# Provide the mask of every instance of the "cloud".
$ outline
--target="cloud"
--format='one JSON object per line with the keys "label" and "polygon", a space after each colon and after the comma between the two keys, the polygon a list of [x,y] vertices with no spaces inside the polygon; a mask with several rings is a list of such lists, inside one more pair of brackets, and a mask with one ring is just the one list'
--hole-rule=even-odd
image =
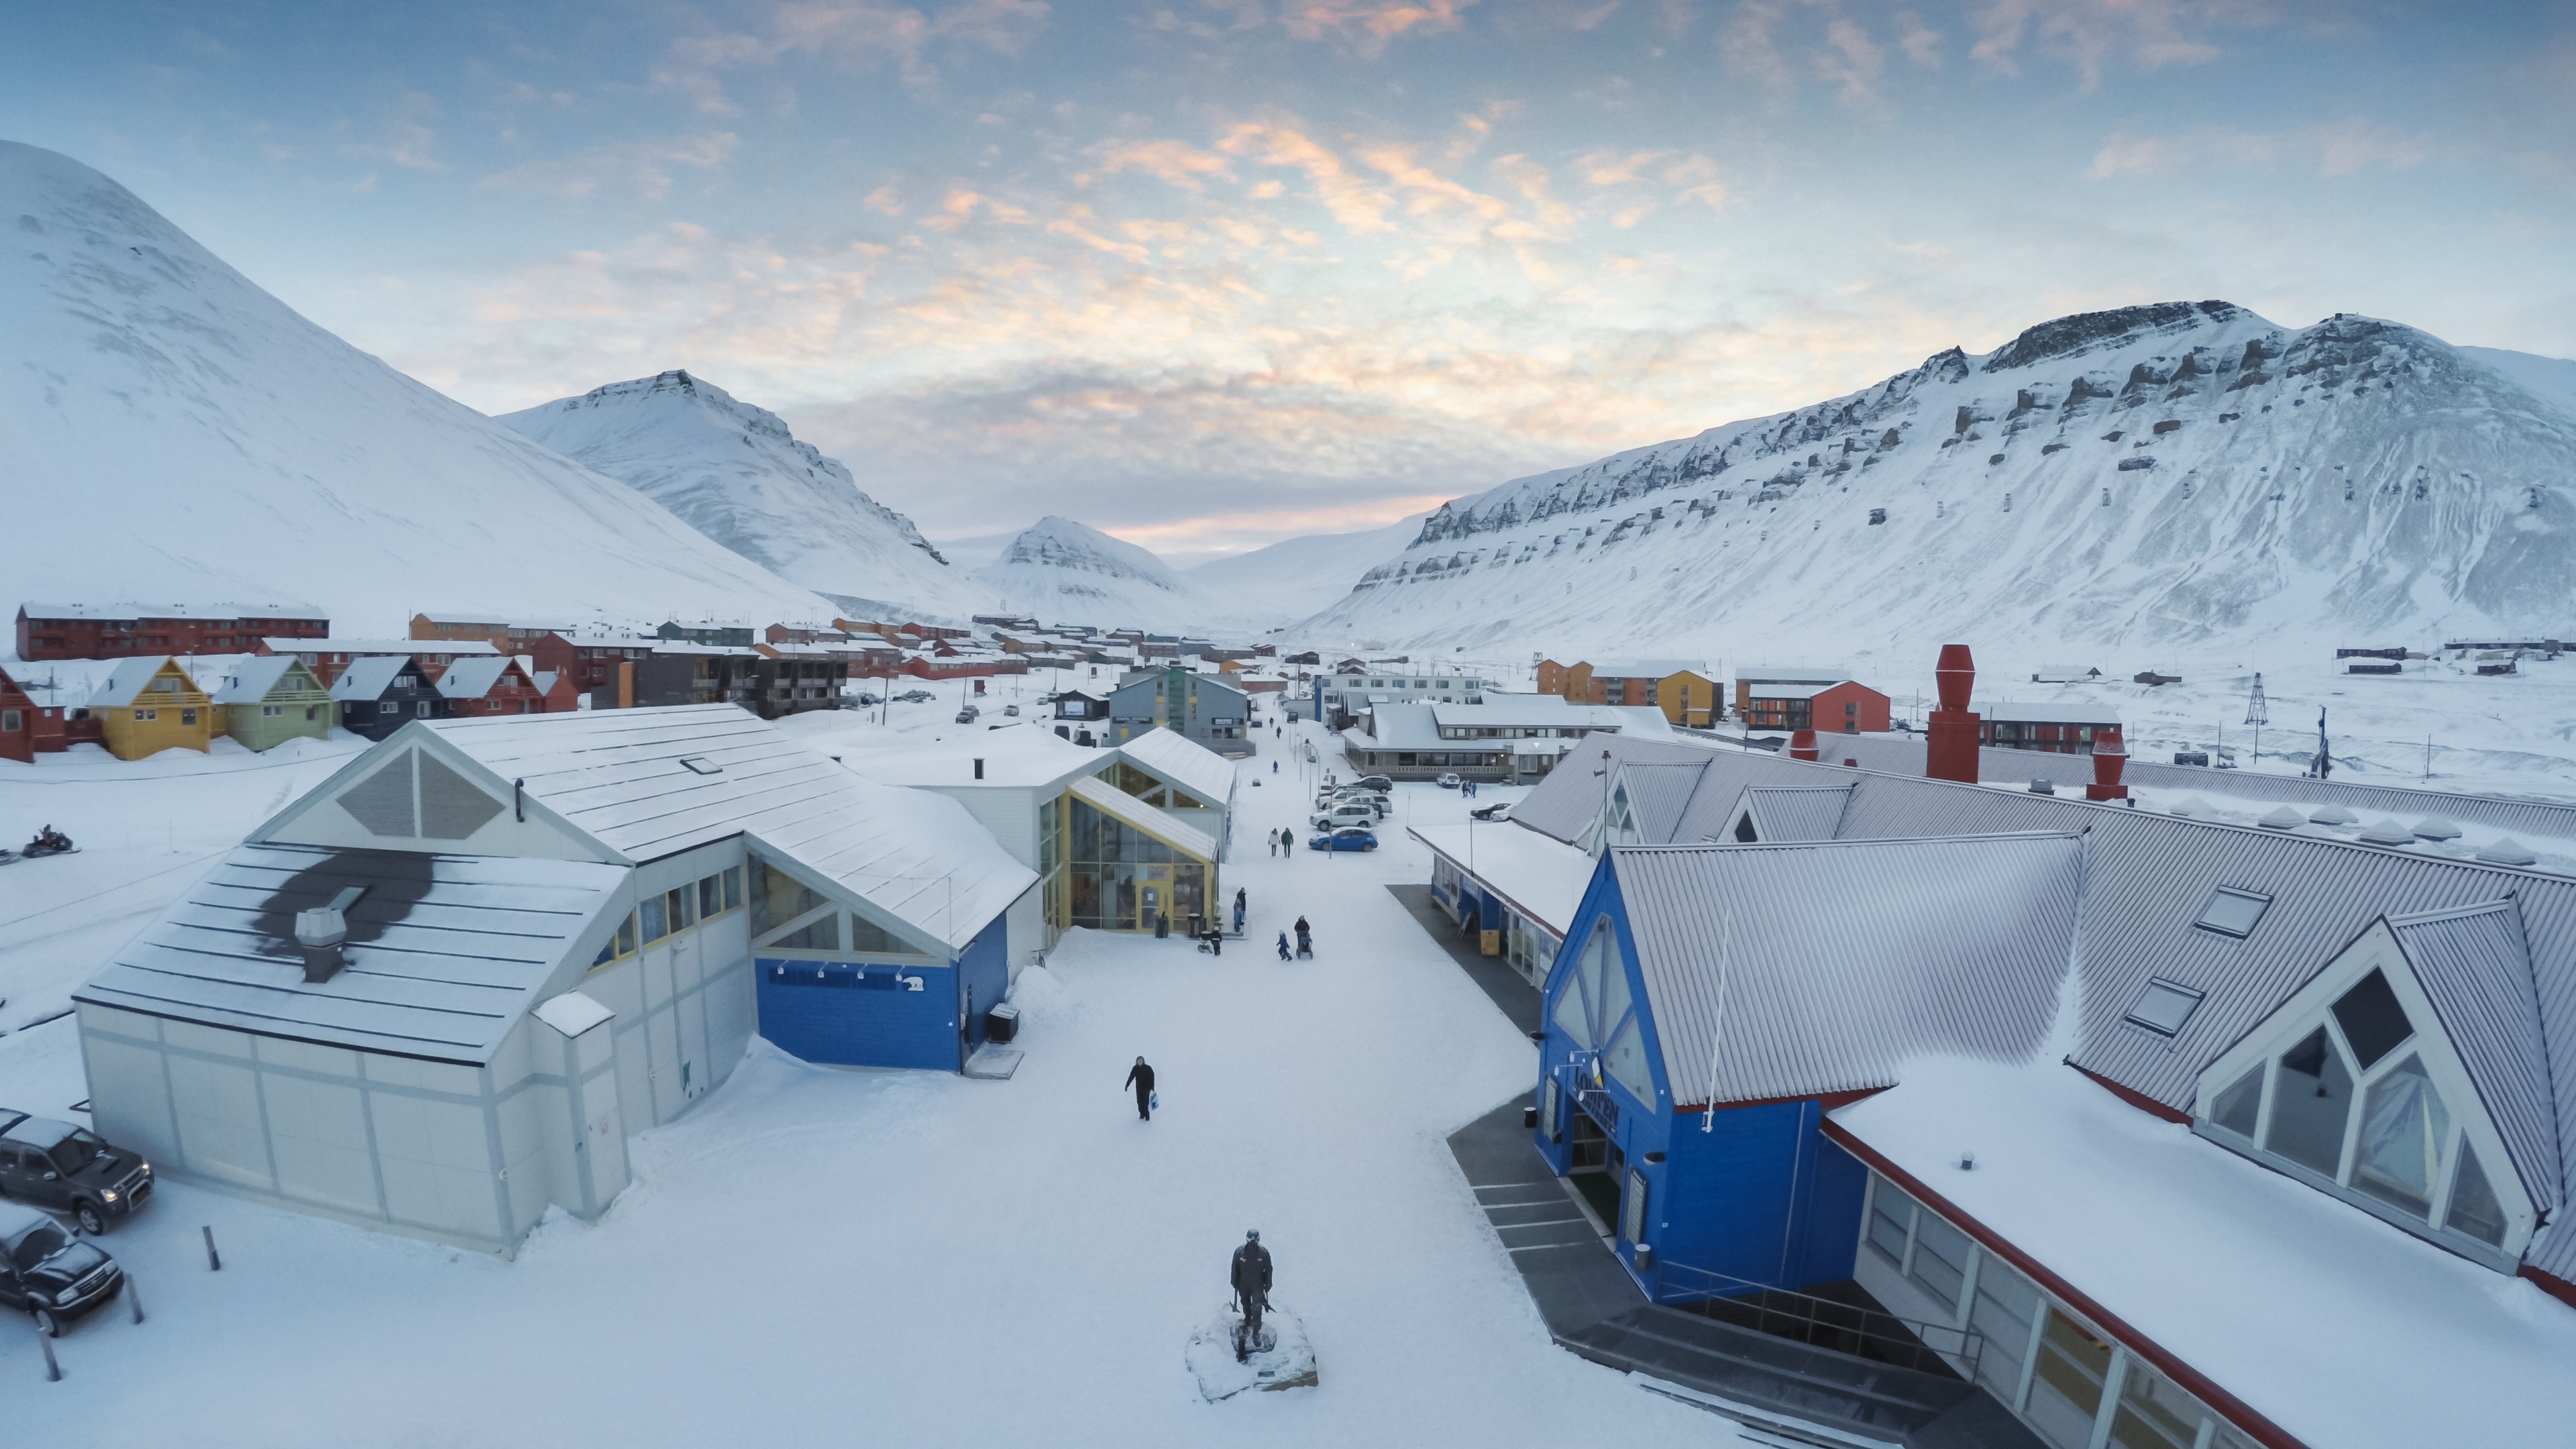
{"label": "cloud", "polygon": [[1816,64],[1819,77],[1836,87],[1839,99],[1846,105],[1865,108],[1879,107],[1882,103],[1878,88],[1884,65],[1884,51],[1872,41],[1864,27],[1847,17],[1837,16],[1828,22],[1826,47],[1819,52]]}
{"label": "cloud", "polygon": [[1901,11],[1893,17],[1899,33],[1898,44],[1910,61],[1925,68],[1938,69],[1942,66],[1942,34],[1928,28],[1914,11]]}
{"label": "cloud", "polygon": [[727,131],[594,146],[567,157],[533,160],[484,177],[477,185],[489,189],[552,196],[566,200],[587,199],[606,187],[622,185],[649,201],[665,198],[674,183],[677,167],[712,172],[723,168],[738,150],[739,136]]}
{"label": "cloud", "polygon": [[423,91],[404,92],[387,111],[374,140],[344,142],[340,149],[347,155],[385,161],[412,171],[436,171],[443,168],[435,153],[437,137],[433,124],[439,114],[436,101]]}
{"label": "cloud", "polygon": [[2085,173],[2096,180],[2135,174],[2158,174],[2196,165],[2223,164],[2261,168],[2285,164],[2314,169],[2321,178],[2349,177],[2371,170],[2404,171],[2422,165],[2433,153],[2431,137],[2373,123],[2359,116],[2277,132],[2257,132],[2225,127],[2201,127],[2172,137],[2134,136],[2117,131],[2105,140]]}
{"label": "cloud", "polygon": [[1217,150],[1261,165],[1292,167],[1305,173],[1315,198],[1346,230],[1362,234],[1394,231],[1386,216],[1396,203],[1393,197],[1349,170],[1338,156],[1294,126],[1246,122],[1233,127],[1217,144]]}
{"label": "cloud", "polygon": [[1201,179],[1233,180],[1232,172],[1225,158],[1175,140],[1151,140],[1138,142],[1114,142],[1100,149],[1100,169],[1106,175],[1132,168],[1193,192],[1201,190]]}
{"label": "cloud", "polygon": [[709,33],[676,38],[650,73],[655,86],[684,93],[701,110],[730,114],[738,109],[724,91],[723,74],[744,68],[773,65],[792,55],[813,55],[849,68],[867,70],[891,62],[908,85],[927,85],[937,78],[929,54],[939,46],[971,47],[1003,55],[1017,55],[1046,25],[1052,12],[1044,0],[961,0],[929,10],[871,0],[799,0],[774,7],[766,33]]}
{"label": "cloud", "polygon": [[1331,41],[1366,57],[1378,57],[1392,39],[1409,33],[1430,34],[1454,31],[1460,27],[1459,13],[1473,6],[1477,0],[1395,0],[1289,0],[1280,19],[1290,36],[1307,41]]}
{"label": "cloud", "polygon": [[1722,62],[1730,73],[1784,92],[1795,88],[1797,76],[1780,52],[1774,33],[1788,13],[1784,0],[1741,0],[1728,19],[1719,26],[1716,42]]}
{"label": "cloud", "polygon": [[2171,0],[2150,4],[2105,0],[1993,0],[1969,16],[1977,34],[1970,57],[1992,73],[2018,76],[2025,34],[2039,53],[2074,66],[2086,91],[2098,89],[2106,62],[2116,57],[2128,59],[2145,71],[2176,64],[2198,65],[2217,59],[2223,51],[2207,35],[2225,24],[2263,24],[2268,17],[2258,8],[2222,0]]}

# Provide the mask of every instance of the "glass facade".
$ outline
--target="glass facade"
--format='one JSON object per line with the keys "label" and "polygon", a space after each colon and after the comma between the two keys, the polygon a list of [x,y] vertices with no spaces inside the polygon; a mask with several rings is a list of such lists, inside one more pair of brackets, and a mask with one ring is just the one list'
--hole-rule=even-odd
{"label": "glass facade", "polygon": [[1108,930],[1153,930],[1157,917],[1168,915],[1175,929],[1185,928],[1188,915],[1205,912],[1209,865],[1099,810],[1082,800],[1066,798],[1066,920],[1070,926]]}

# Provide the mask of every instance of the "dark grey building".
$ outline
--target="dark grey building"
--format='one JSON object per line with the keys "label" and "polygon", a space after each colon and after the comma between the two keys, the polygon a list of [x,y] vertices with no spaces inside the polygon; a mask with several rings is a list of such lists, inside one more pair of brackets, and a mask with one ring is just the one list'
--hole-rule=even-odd
{"label": "dark grey building", "polygon": [[1176,668],[1130,672],[1109,697],[1107,742],[1115,744],[1134,739],[1162,726],[1225,757],[1240,758],[1254,753],[1248,732],[1249,701],[1246,692],[1221,678]]}

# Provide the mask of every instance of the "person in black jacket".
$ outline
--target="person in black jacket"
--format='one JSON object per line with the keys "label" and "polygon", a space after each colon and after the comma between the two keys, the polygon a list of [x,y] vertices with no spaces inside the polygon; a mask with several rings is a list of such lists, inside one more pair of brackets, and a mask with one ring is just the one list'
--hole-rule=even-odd
{"label": "person in black jacket", "polygon": [[1133,1085],[1137,1108],[1140,1119],[1150,1121],[1150,1107],[1155,1085],[1155,1071],[1140,1054],[1136,1059],[1127,1078],[1127,1085]]}
{"label": "person in black jacket", "polygon": [[1266,1249],[1260,1245],[1258,1230],[1249,1230],[1245,1242],[1233,1254],[1230,1270],[1230,1282],[1243,1307],[1244,1323],[1236,1341],[1238,1362],[1246,1360],[1252,1350],[1260,1347],[1261,1319],[1267,1306],[1266,1295],[1272,1283],[1272,1261]]}

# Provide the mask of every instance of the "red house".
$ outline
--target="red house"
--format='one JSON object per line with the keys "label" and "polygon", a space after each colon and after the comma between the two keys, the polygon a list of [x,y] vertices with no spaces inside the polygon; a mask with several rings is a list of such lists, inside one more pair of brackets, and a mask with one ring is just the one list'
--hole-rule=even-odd
{"label": "red house", "polygon": [[1741,710],[1743,725],[1749,729],[1790,730],[1813,729],[1821,733],[1881,733],[1890,728],[1890,701],[1886,695],[1848,680],[1828,685],[1800,684],[1752,684],[1746,687]]}
{"label": "red house", "polygon": [[452,718],[477,718],[500,714],[530,714],[548,712],[548,698],[514,656],[489,656],[458,659],[439,675],[435,688],[448,700]]}
{"label": "red house", "polygon": [[32,764],[37,711],[35,704],[5,671],[0,671],[0,758]]}
{"label": "red house", "polygon": [[317,608],[301,604],[170,606],[131,604],[89,605],[26,602],[16,618],[16,653],[25,660],[125,658],[141,655],[253,653],[262,637],[312,638],[328,635],[328,621]]}

